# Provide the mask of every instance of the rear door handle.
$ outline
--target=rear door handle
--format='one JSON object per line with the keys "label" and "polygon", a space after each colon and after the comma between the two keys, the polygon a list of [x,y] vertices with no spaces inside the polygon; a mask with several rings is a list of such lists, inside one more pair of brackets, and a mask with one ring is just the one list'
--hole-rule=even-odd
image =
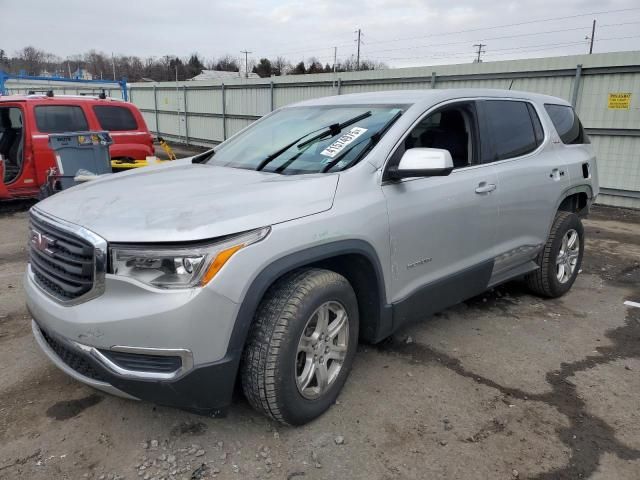
{"label": "rear door handle", "polygon": [[488,193],[495,190],[497,185],[493,184],[489,184],[485,182],[481,182],[475,190],[476,193],[481,194]]}

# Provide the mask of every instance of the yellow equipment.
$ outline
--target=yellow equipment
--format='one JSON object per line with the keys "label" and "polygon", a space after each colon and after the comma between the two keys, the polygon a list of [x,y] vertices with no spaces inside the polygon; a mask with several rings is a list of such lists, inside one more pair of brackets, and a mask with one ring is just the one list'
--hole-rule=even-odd
{"label": "yellow equipment", "polygon": [[[125,160],[117,159],[115,160],[111,160],[111,164],[113,172],[121,171],[148,166],[150,163],[147,159]],[[176,160],[177,158],[170,146],[162,137],[157,137],[158,142],[167,155],[169,161]],[[156,162],[150,162],[153,163],[158,163],[166,161],[157,159]]]}
{"label": "yellow equipment", "polygon": [[163,149],[167,155],[169,160],[176,160],[177,158],[175,154],[169,145],[162,137],[158,137],[158,141],[160,145]]}

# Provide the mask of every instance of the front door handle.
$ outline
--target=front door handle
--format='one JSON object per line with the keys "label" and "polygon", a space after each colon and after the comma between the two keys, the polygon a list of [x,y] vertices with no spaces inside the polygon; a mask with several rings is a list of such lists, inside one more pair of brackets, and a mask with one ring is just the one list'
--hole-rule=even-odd
{"label": "front door handle", "polygon": [[493,184],[489,184],[485,182],[481,182],[475,190],[476,193],[481,194],[488,193],[495,190],[497,185]]}

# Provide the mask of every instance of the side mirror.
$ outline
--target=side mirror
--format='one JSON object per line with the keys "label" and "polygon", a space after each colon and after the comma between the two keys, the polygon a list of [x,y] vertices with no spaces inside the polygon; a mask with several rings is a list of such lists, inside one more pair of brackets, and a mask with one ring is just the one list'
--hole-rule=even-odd
{"label": "side mirror", "polygon": [[413,148],[406,151],[402,157],[398,165],[389,169],[389,174],[392,179],[398,179],[412,177],[443,176],[449,175],[454,167],[451,155],[448,150],[432,148]]}

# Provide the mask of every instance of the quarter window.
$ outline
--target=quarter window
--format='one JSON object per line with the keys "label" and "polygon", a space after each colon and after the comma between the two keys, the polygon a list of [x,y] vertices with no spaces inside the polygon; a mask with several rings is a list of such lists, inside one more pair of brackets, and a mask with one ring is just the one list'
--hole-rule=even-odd
{"label": "quarter window", "polygon": [[565,144],[579,144],[590,143],[588,138],[585,133],[581,123],[574,111],[572,107],[563,105],[545,104],[545,108],[551,119],[561,140]]}
{"label": "quarter window", "polygon": [[494,152],[493,161],[502,160],[521,156],[531,152],[536,149],[542,140],[542,129],[539,125],[539,133],[534,128],[534,120],[532,120],[532,113],[537,116],[534,111],[530,112],[527,102],[504,100],[488,100],[484,102],[485,115],[489,134],[493,141]]}
{"label": "quarter window", "polygon": [[36,124],[40,132],[49,133],[59,133],[85,131],[89,129],[87,121],[82,108],[78,106],[56,105],[47,105],[45,106],[35,106],[35,112]]}
{"label": "quarter window", "polygon": [[533,105],[528,103],[527,105],[529,112],[533,124],[535,137],[537,146],[541,145],[544,139],[544,133],[542,125],[539,117]]}
{"label": "quarter window", "polygon": [[138,126],[134,117],[130,110],[128,108],[119,106],[94,106],[93,108],[102,129],[110,131],[118,131],[137,130]]}

